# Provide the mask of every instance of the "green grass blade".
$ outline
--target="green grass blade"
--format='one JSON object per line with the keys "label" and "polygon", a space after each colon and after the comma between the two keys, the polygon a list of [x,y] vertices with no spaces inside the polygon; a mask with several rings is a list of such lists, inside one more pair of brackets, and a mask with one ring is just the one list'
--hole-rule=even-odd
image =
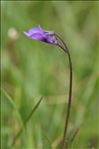
{"label": "green grass blade", "polygon": [[[24,122],[24,126],[26,126],[26,125],[29,121],[31,117],[37,109],[41,102],[43,98],[42,96],[33,108],[32,110]],[[13,140],[11,146],[10,144],[10,149],[12,147],[20,136],[23,130],[23,128],[20,128],[19,132],[17,134]]]}
{"label": "green grass blade", "polygon": [[24,124],[22,120],[21,116],[15,103],[14,102],[14,101],[8,94],[4,89],[1,89],[2,92],[6,97],[13,108],[16,112],[17,117],[20,123],[21,123],[21,127],[25,128],[24,127]]}

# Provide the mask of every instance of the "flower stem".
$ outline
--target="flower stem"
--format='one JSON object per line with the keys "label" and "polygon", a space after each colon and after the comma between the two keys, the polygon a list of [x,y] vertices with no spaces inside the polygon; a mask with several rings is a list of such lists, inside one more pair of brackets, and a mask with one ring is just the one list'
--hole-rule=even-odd
{"label": "flower stem", "polygon": [[[72,99],[71,101],[72,93],[72,64],[70,55],[69,51],[67,51],[68,59],[69,59],[70,73],[70,79],[69,92],[68,104],[67,109],[67,113],[65,121],[64,135],[63,137],[62,148],[63,149],[65,148],[65,144],[65,143],[67,139],[67,131],[69,119],[71,106],[71,103]],[[66,149],[68,148],[66,146],[66,148]]]}
{"label": "flower stem", "polygon": [[70,71],[70,75],[69,90],[69,94],[68,101],[67,112],[65,120],[65,125],[63,138],[62,143],[61,149],[67,149],[68,148],[67,144],[65,147],[65,144],[67,140],[67,131],[68,125],[70,114],[71,107],[71,103],[72,99],[71,101],[72,93],[72,63],[70,54],[68,49],[65,43],[61,38],[60,36],[55,33],[56,38],[57,38],[61,41],[63,45],[59,44],[59,47],[63,49],[64,51],[68,56]]}

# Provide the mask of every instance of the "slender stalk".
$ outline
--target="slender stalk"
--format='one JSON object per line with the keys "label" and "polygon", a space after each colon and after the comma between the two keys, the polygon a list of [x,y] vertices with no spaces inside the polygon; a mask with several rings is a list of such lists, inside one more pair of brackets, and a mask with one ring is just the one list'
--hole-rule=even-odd
{"label": "slender stalk", "polygon": [[[71,107],[71,103],[72,91],[72,66],[71,59],[69,51],[67,52],[69,61],[70,71],[70,79],[69,92],[68,104],[67,109],[67,113],[65,122],[65,126],[63,140],[62,145],[62,149],[64,149],[65,145],[65,142],[67,138],[67,131],[69,119]],[[66,146],[66,148],[67,148],[67,147]]]}
{"label": "slender stalk", "polygon": [[61,44],[58,46],[64,50],[64,51],[68,56],[70,71],[70,75],[69,90],[69,94],[68,101],[67,112],[65,120],[65,125],[63,138],[62,143],[61,149],[67,149],[68,147],[67,145],[65,148],[65,144],[67,140],[67,131],[68,125],[70,114],[71,107],[71,103],[72,99],[71,101],[72,93],[72,66],[71,57],[68,49],[65,43],[61,38],[60,36],[55,33],[56,38],[57,38],[62,42],[63,46]]}

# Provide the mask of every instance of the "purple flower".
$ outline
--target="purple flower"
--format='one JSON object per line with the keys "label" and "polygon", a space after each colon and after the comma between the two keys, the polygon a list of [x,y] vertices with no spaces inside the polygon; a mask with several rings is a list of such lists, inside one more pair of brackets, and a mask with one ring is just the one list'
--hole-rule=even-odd
{"label": "purple flower", "polygon": [[57,40],[54,35],[54,32],[47,31],[43,30],[39,25],[37,28],[33,28],[26,32],[23,33],[31,39],[39,40],[40,41],[55,45],[58,45],[59,44]]}
{"label": "purple flower", "polygon": [[67,113],[65,121],[65,125],[63,138],[62,145],[62,149],[65,149],[65,144],[66,146],[65,142],[67,141],[67,131],[70,114],[71,104],[72,98],[71,100],[72,94],[72,65],[71,58],[68,47],[67,46],[62,38],[57,34],[56,33],[43,30],[39,25],[37,28],[33,28],[28,31],[29,32],[24,32],[25,35],[32,39],[38,40],[44,42],[55,45],[59,46],[68,56],[69,63],[70,69],[70,78],[69,93],[69,97],[68,102]]}

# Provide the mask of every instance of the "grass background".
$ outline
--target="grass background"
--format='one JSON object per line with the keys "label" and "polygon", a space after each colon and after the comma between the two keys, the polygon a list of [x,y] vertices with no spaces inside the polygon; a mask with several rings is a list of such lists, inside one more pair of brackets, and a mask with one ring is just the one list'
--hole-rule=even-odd
{"label": "grass background", "polygon": [[[64,52],[57,47],[29,39],[22,33],[25,31],[40,24],[45,30],[51,30],[57,32],[66,42],[70,50],[73,66],[73,87],[72,108],[68,131],[69,135],[69,141],[72,137],[76,128],[79,128],[78,133],[70,148],[75,149],[99,149],[99,2],[97,1],[74,1],[33,1],[2,1],[1,28],[2,68],[2,96],[1,103],[2,101],[1,112],[2,117],[1,128],[1,137],[2,149],[7,149],[22,126],[23,130],[20,136],[10,148],[11,149],[58,149],[64,128],[64,119],[66,112],[67,99],[68,95],[69,71],[68,61]],[[41,103],[31,117],[26,126],[24,126],[24,122],[28,115],[39,100],[42,95],[43,97]]]}

